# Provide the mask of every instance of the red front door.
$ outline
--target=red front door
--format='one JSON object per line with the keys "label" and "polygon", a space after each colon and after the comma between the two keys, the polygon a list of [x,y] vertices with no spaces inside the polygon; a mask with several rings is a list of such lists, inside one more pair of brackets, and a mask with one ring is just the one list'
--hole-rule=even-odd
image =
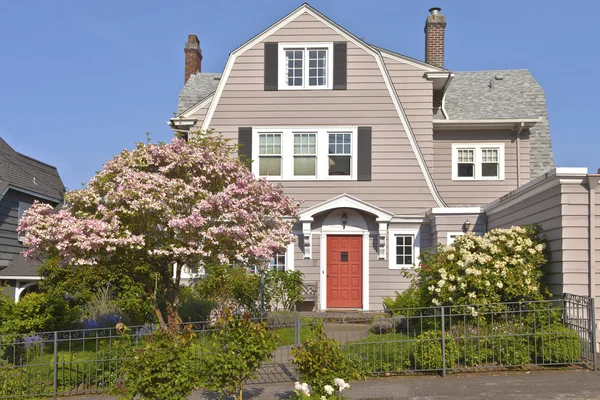
{"label": "red front door", "polygon": [[327,235],[327,308],[362,308],[362,236],[337,235]]}

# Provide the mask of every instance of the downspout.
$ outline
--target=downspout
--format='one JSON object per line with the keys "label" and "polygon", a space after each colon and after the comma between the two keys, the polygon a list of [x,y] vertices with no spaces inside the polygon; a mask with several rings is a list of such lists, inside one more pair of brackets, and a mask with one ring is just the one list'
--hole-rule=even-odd
{"label": "downspout", "polygon": [[516,150],[517,172],[517,188],[521,186],[521,178],[520,157],[520,134],[524,128],[524,122],[521,122],[516,133]]}
{"label": "downspout", "polygon": [[443,115],[446,120],[450,119],[447,112],[445,108],[445,99],[447,91],[447,90],[452,80],[455,75],[454,73],[451,73],[447,79],[445,86],[444,84],[442,99],[441,106],[441,110]]}
{"label": "downspout", "polygon": [[[588,254],[589,264],[588,268],[589,278],[589,289],[588,294],[591,299],[594,299],[593,305],[595,306],[596,294],[596,259],[595,255],[596,245],[596,229],[595,225],[596,213],[596,207],[595,192],[600,180],[600,175],[587,175],[589,195],[588,200],[589,200],[588,239]],[[597,328],[596,321],[592,321],[593,328],[597,333]],[[592,312],[592,316],[596,313]],[[596,348],[596,343],[593,344]],[[597,351],[597,348],[593,349]]]}

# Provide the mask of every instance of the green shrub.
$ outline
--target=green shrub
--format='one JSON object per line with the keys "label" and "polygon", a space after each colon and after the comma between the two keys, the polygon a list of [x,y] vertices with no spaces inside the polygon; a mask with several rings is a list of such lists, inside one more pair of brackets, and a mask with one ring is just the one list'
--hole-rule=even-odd
{"label": "green shrub", "polygon": [[243,387],[246,381],[254,377],[261,364],[271,358],[277,345],[277,337],[272,331],[268,330],[265,323],[252,321],[248,316],[234,316],[230,315],[219,320],[216,325],[218,331],[207,341],[203,342],[202,355],[203,359],[198,366],[198,374],[201,378],[201,386],[206,389],[219,391],[225,395],[232,396],[241,400]]}
{"label": "green shrub", "polygon": [[379,335],[375,338],[371,337],[365,339],[364,342],[357,342],[344,345],[344,351],[346,355],[359,369],[362,374],[368,374],[397,371],[402,371],[410,366],[410,356],[414,348],[414,342],[407,337],[402,337],[397,334],[389,334],[385,335]]}
{"label": "green shrub", "polygon": [[40,366],[35,366],[17,367],[0,359],[0,398],[6,398],[29,397],[43,397],[52,395],[52,385],[45,382],[40,375]]}
{"label": "green shrub", "polygon": [[426,306],[416,286],[412,286],[401,293],[396,291],[396,298],[384,297],[383,300],[385,310],[393,315],[400,314],[409,317],[419,315],[420,311],[419,308]]}
{"label": "green shrub", "polygon": [[266,273],[265,278],[265,298],[270,310],[276,311],[285,310],[290,311],[295,309],[296,303],[303,300],[302,291],[303,293],[303,274],[299,271],[285,271],[271,270]]}
{"label": "green shrub", "polygon": [[[414,361],[416,369],[425,370],[441,370],[444,366],[442,353],[442,332],[438,330],[431,330],[422,333],[416,338],[415,345]],[[446,368],[452,368],[456,366],[458,361],[459,351],[457,343],[449,333],[445,334],[445,360]]]}
{"label": "green shrub", "polygon": [[186,331],[179,331],[173,327],[168,330],[161,330],[151,334],[136,347],[132,346],[131,339],[128,334],[124,333],[119,345],[125,353],[125,362],[120,372],[124,377],[124,381],[120,391],[122,398],[129,399],[138,398],[142,400],[183,400],[190,395],[195,386],[196,378],[194,371],[195,364],[190,352],[190,347],[193,335]]}
{"label": "green shrub", "polygon": [[488,326],[483,319],[479,325],[458,323],[450,328],[449,332],[459,346],[459,357],[462,365],[470,367],[489,364],[509,366],[526,365],[530,363],[532,349],[529,342],[529,338],[523,328],[516,324],[510,323],[496,323]]}
{"label": "green shrub", "polygon": [[229,266],[218,265],[206,267],[206,274],[196,282],[194,287],[198,294],[199,298],[205,299],[215,304],[215,308],[218,315],[224,315],[226,310],[230,310],[234,312],[257,312],[259,308],[260,292],[260,277],[256,274],[248,273],[245,268],[237,266]]}
{"label": "green shrub", "polygon": [[77,319],[77,313],[63,298],[56,296],[52,296],[45,293],[29,293],[22,298],[19,302],[14,305],[12,314],[2,325],[0,332],[4,334],[9,333],[20,333],[43,332],[69,329]]}
{"label": "green shrub", "polygon": [[322,388],[326,385],[331,384],[335,378],[341,378],[350,381],[360,379],[360,373],[354,359],[348,358],[337,341],[326,336],[321,325],[315,325],[315,335],[302,343],[301,346],[291,349],[291,354],[293,358],[293,362],[299,373],[302,382],[306,382],[313,389],[313,393],[320,396],[325,394]]}
{"label": "green shrub", "polygon": [[560,323],[554,323],[554,324],[544,327],[541,332],[536,335],[536,356],[546,363],[562,364],[576,362],[580,361],[581,349],[581,341],[577,332],[566,326]]}
{"label": "green shrub", "polygon": [[211,311],[215,305],[213,302],[200,298],[196,292],[190,287],[185,286],[181,288],[180,296],[181,304],[179,311],[179,315],[182,321],[187,322],[194,322],[207,321]]}

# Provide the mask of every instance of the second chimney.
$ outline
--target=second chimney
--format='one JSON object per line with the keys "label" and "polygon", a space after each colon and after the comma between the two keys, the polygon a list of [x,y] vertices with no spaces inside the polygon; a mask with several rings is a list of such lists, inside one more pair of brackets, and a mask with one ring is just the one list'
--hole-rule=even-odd
{"label": "second chimney", "polygon": [[445,33],[446,21],[445,16],[441,14],[441,8],[434,7],[429,10],[430,13],[427,18],[424,30],[425,34],[425,62],[440,68],[444,68],[444,51]]}
{"label": "second chimney", "polygon": [[188,43],[187,41],[184,48],[185,56],[185,65],[184,84],[186,83],[191,75],[201,71],[202,53],[198,37],[192,34],[188,36]]}

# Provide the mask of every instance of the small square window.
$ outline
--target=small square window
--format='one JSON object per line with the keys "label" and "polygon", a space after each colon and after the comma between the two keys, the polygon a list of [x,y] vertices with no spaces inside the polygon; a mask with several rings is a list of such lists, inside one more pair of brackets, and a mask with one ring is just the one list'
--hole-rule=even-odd
{"label": "small square window", "polygon": [[402,266],[412,265],[414,263],[413,254],[413,235],[395,235],[396,241],[395,245],[396,255],[396,264]]}

